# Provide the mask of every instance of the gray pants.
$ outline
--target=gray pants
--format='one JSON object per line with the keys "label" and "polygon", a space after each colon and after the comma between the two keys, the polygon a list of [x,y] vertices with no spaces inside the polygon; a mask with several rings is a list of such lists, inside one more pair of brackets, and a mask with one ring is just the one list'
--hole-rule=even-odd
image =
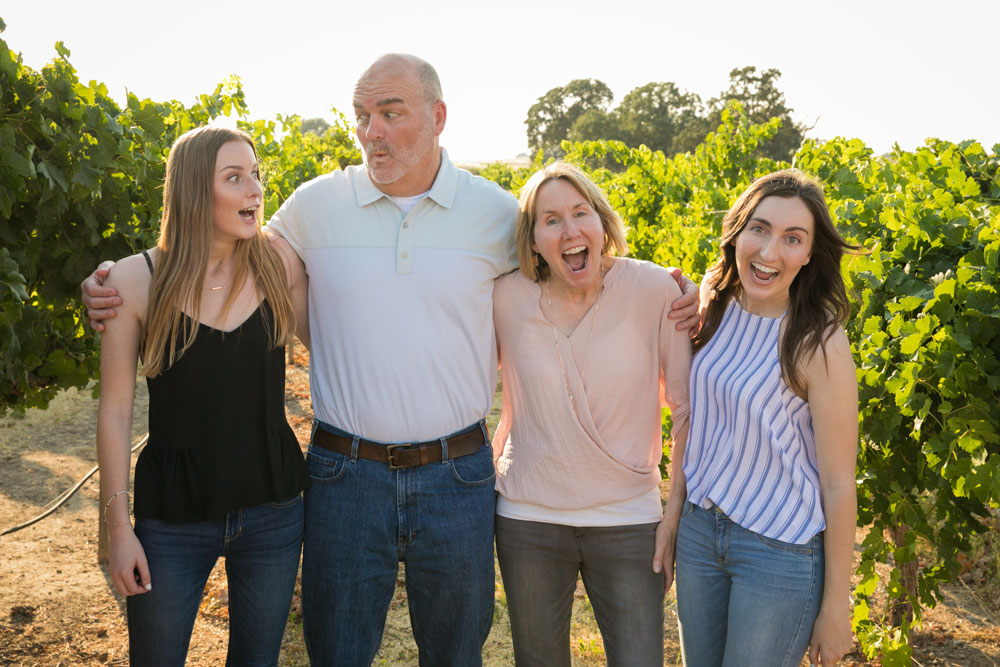
{"label": "gray pants", "polygon": [[550,666],[569,667],[571,663],[569,635],[573,599],[578,573],[582,578],[601,632],[608,666],[663,666],[664,608],[664,576],[651,571],[656,523],[607,527],[578,527],[508,519],[496,516],[496,547],[508,604],[516,665],[520,667]]}

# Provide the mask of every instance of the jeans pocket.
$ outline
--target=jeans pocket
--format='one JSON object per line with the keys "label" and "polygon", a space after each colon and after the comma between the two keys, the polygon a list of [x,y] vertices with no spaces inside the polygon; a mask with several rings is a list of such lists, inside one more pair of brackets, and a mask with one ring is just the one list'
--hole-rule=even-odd
{"label": "jeans pocket", "polygon": [[267,506],[276,509],[282,509],[292,507],[302,501],[302,495],[299,493],[287,499],[265,503]]}
{"label": "jeans pocket", "polygon": [[815,538],[804,544],[798,544],[786,542],[764,536],[758,533],[754,533],[755,537],[761,542],[769,547],[786,553],[790,553],[802,555],[812,555],[815,550]]}
{"label": "jeans pocket", "polygon": [[480,451],[474,454],[449,460],[453,476],[458,483],[467,486],[480,486],[493,483],[495,476],[495,469],[493,464],[492,449],[485,445]]}
{"label": "jeans pocket", "polygon": [[346,455],[326,450],[319,453],[313,448],[309,448],[306,461],[309,476],[314,483],[332,483],[343,477],[346,472],[350,458]]}

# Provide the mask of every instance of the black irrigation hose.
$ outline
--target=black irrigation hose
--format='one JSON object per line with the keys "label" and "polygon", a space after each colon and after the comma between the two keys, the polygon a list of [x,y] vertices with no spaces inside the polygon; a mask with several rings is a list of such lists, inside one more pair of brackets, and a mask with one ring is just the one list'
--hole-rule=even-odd
{"label": "black irrigation hose", "polygon": [[[0,532],[0,536],[7,535],[28,527],[44,519],[50,515],[66,502],[81,488],[84,483],[98,471],[99,467],[95,465],[83,478],[70,489],[66,491],[49,503],[52,505],[41,514],[26,522]],[[147,432],[131,449],[129,453],[133,453],[146,443],[149,437]]]}

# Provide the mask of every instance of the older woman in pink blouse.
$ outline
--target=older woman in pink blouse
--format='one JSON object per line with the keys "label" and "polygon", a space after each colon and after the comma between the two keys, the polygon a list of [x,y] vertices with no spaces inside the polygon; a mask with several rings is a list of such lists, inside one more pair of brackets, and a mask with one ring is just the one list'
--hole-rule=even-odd
{"label": "older woman in pink blouse", "polygon": [[682,294],[672,276],[656,264],[615,256],[627,251],[623,224],[598,187],[574,166],[557,162],[533,175],[522,190],[515,233],[521,269],[498,280],[494,292],[494,316],[503,379],[503,413],[494,441],[498,491],[496,543],[508,603],[516,662],[520,665],[570,665],[569,634],[571,608],[578,574],[582,577],[600,627],[609,665],[661,665],[663,661],[663,597],[672,580],[674,534],[683,499],[672,493],[664,514],[660,496],[661,407],[671,407],[674,443],[682,447],[687,433],[690,340],[667,319],[672,302]]}

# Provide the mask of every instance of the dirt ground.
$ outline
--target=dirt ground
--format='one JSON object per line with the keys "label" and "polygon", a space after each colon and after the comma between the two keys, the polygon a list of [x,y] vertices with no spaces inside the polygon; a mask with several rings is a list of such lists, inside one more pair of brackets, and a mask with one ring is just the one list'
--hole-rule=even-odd
{"label": "dirt ground", "polygon": [[[47,518],[27,528],[0,538],[0,665],[127,665],[127,642],[122,599],[114,596],[104,571],[97,565],[98,487],[96,474],[64,505]],[[20,524],[43,512],[52,500],[77,483],[96,463],[94,441],[97,403],[88,392],[68,391],[61,395],[48,409],[0,419],[0,531]],[[925,613],[923,629],[914,637],[914,663],[919,666],[979,667],[1000,665],[999,600],[983,599],[982,592],[960,583],[945,588],[943,600],[936,608]],[[227,626],[227,598],[224,574],[218,566],[209,581],[190,646],[189,665],[224,664]],[[381,648],[374,665],[417,665],[416,648],[410,635],[404,592],[400,585],[390,611]],[[597,627],[581,586],[575,600],[571,640],[574,665],[604,665],[604,655]],[[301,442],[306,443],[311,415],[305,355],[300,347],[294,364],[289,365],[286,404],[290,421]],[[498,575],[494,626],[483,655],[486,666],[513,665],[505,598]],[[297,591],[283,646],[281,665],[308,665],[302,639]],[[666,599],[666,664],[680,664],[673,596]],[[145,433],[146,414],[145,382],[138,383],[134,435]],[[840,664],[871,665],[856,653]]]}

